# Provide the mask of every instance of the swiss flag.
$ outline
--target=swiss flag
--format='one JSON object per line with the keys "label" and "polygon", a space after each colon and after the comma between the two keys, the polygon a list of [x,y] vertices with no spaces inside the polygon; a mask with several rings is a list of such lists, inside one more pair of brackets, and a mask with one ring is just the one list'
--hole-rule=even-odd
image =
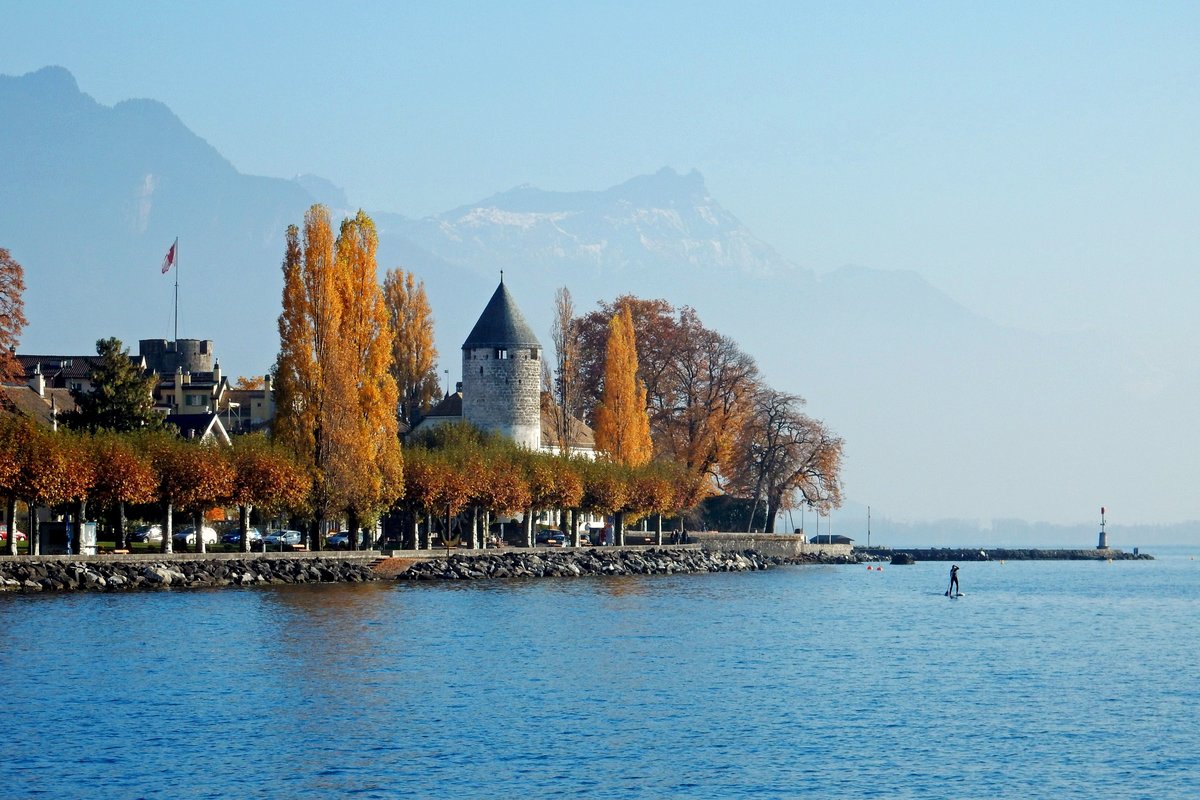
{"label": "swiss flag", "polygon": [[170,247],[163,260],[161,270],[162,274],[166,274],[175,263],[177,240]]}

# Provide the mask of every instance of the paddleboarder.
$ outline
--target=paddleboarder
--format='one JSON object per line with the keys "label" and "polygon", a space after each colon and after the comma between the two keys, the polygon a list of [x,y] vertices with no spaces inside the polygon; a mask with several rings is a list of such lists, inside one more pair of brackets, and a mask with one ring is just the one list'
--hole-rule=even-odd
{"label": "paddleboarder", "polygon": [[950,573],[950,586],[947,595],[949,596],[953,596],[960,594],[958,574],[959,567],[953,564]]}

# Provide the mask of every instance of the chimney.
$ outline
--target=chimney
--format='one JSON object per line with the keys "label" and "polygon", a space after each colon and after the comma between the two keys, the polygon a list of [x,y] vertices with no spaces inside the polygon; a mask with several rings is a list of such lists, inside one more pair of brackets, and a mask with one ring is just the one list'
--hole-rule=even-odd
{"label": "chimney", "polygon": [[213,379],[214,383],[219,387],[221,380],[221,369],[218,361],[214,363],[213,372]]}
{"label": "chimney", "polygon": [[41,398],[45,398],[45,379],[41,369],[40,363],[35,365],[34,374],[30,381],[30,386],[37,394]]}

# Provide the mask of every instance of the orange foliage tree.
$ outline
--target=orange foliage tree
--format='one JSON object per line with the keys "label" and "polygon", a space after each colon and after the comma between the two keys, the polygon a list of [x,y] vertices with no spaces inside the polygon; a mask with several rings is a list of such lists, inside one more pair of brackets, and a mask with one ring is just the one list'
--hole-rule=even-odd
{"label": "orange foliage tree", "polygon": [[192,516],[196,530],[196,553],[204,552],[203,529],[203,515],[206,510],[228,499],[232,493],[235,474],[233,468],[220,449],[220,445],[180,440],[170,435],[159,435],[146,438],[148,452],[158,478],[158,496],[163,501],[165,514],[163,533],[162,552],[169,553],[173,550],[172,534],[174,511],[177,509]]}
{"label": "orange foliage tree", "polygon": [[400,269],[393,269],[384,274],[383,293],[393,335],[391,346],[391,373],[396,383],[399,396],[398,418],[407,427],[415,424],[418,415],[428,410],[433,400],[439,394],[439,383],[436,370],[438,355],[434,342],[433,318],[423,282],[417,282],[413,274]]}
{"label": "orange foliage tree", "polygon": [[360,520],[377,514],[399,496],[402,489],[402,462],[396,413],[398,405],[397,384],[391,373],[393,335],[387,308],[377,278],[377,235],[373,220],[360,210],[354,219],[343,220],[336,245],[337,284],[342,306],[337,344],[333,349],[337,366],[330,371],[328,384],[339,396],[339,417],[330,428],[330,461],[332,481],[348,515],[351,549],[357,548]]}
{"label": "orange foliage tree", "polygon": [[111,433],[97,433],[92,438],[91,443],[95,472],[95,480],[91,494],[93,501],[114,514],[114,539],[117,549],[124,549],[127,545],[125,526],[125,508],[127,504],[143,504],[155,501],[158,482],[152,463],[144,451],[137,447],[129,437]]}
{"label": "orange foliage tree", "polygon": [[249,529],[249,513],[256,507],[268,513],[301,508],[307,496],[309,485],[305,471],[286,450],[274,444],[260,434],[235,438],[233,449],[227,453],[233,472],[230,499],[239,509],[239,529],[241,533],[241,551],[250,552]]}
{"label": "orange foliage tree", "polygon": [[23,379],[24,371],[15,355],[22,331],[27,322],[24,312],[23,294],[25,287],[23,267],[12,257],[9,250],[0,247],[0,380],[7,381]]}
{"label": "orange foliage tree", "polygon": [[336,504],[328,478],[330,429],[335,426],[339,412],[336,393],[328,391],[329,373],[336,367],[335,350],[341,320],[342,300],[337,281],[333,236],[327,208],[315,204],[305,215],[302,246],[299,229],[289,225],[283,265],[284,280],[282,312],[279,318],[280,350],[275,367],[276,414],[272,429],[273,437],[290,451],[309,473],[309,502],[314,518],[314,528],[307,540],[311,549],[318,549],[322,524]]}
{"label": "orange foliage tree", "polygon": [[26,418],[15,415],[5,414],[0,416],[0,491],[5,499],[7,534],[5,542],[5,554],[10,555],[17,555],[16,528],[16,505],[21,486],[19,482],[20,474],[20,466],[18,460],[25,437],[29,435],[31,422]]}
{"label": "orange foliage tree", "polygon": [[646,388],[637,375],[638,364],[635,335],[629,306],[621,306],[611,319],[606,349],[603,389],[596,413],[595,440],[597,449],[603,452],[614,462],[630,466],[639,466],[649,461],[653,452],[646,406]]}

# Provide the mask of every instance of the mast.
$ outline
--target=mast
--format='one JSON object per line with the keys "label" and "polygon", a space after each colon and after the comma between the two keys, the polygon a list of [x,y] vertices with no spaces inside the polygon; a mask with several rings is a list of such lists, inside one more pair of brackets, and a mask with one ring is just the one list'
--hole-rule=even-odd
{"label": "mast", "polygon": [[178,236],[174,242],[175,265],[174,306],[174,334],[173,341],[178,342],[178,309],[179,287],[179,263]]}

